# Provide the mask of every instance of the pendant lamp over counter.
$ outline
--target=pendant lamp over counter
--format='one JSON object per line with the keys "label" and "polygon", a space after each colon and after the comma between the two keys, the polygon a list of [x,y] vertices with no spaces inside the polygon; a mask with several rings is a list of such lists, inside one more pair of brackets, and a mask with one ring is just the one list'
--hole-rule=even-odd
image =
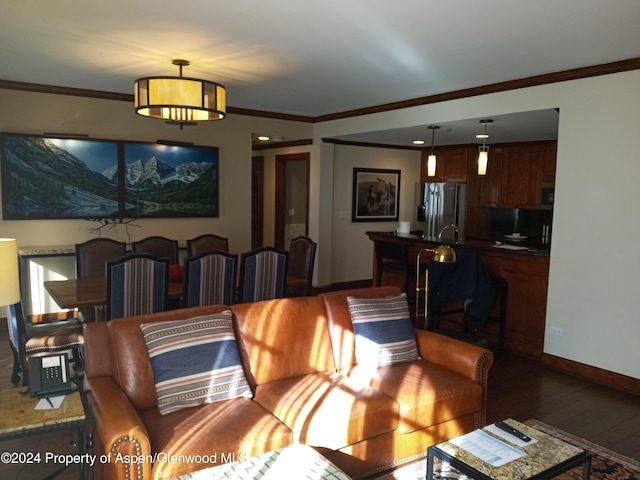
{"label": "pendant lamp over counter", "polygon": [[439,126],[427,126],[432,131],[432,135],[431,150],[428,156],[427,163],[427,176],[432,177],[436,175],[436,156],[434,148],[435,130],[439,129]]}
{"label": "pendant lamp over counter", "polygon": [[199,122],[223,119],[226,115],[226,88],[218,83],[182,76],[182,68],[189,65],[189,61],[177,59],[171,63],[179,67],[179,77],[171,76],[145,77],[137,79],[134,84],[134,103],[136,113],[145,116],[164,120],[168,123],[181,126],[194,125]]}
{"label": "pendant lamp over counter", "polygon": [[484,125],[484,133],[476,135],[476,138],[483,138],[483,145],[479,147],[478,164],[478,175],[487,175],[488,159],[488,154],[489,148],[486,144],[486,140],[489,136],[487,132],[487,125],[494,121],[490,119],[484,119],[479,122]]}

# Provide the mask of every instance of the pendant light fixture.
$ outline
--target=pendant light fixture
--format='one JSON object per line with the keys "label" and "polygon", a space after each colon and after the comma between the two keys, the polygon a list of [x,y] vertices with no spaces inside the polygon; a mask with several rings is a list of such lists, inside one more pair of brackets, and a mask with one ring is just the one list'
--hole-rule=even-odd
{"label": "pendant light fixture", "polygon": [[439,129],[439,126],[427,126],[432,131],[432,135],[431,150],[428,156],[427,163],[427,176],[432,177],[436,175],[436,156],[434,148],[435,130]]}
{"label": "pendant light fixture", "polygon": [[483,145],[479,147],[478,164],[478,175],[487,175],[488,159],[488,154],[489,148],[486,144],[486,140],[489,136],[487,133],[487,125],[494,121],[491,119],[484,119],[479,122],[484,125],[484,133],[475,136],[483,139]]}
{"label": "pendant light fixture", "polygon": [[171,76],[147,77],[137,79],[134,84],[134,103],[136,113],[148,117],[162,119],[171,124],[177,125],[181,128],[186,125],[194,125],[198,122],[223,119],[226,114],[226,92],[225,87],[214,82],[192,78],[182,77],[182,67],[190,65],[187,60],[176,59],[171,63],[179,67],[179,77]]}

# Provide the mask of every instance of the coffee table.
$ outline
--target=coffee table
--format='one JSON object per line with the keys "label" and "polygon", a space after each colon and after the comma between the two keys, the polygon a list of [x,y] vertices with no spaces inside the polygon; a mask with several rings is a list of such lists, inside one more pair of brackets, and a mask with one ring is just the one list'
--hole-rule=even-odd
{"label": "coffee table", "polygon": [[427,479],[433,479],[434,462],[436,458],[446,462],[471,478],[478,480],[535,480],[551,479],[569,470],[582,465],[582,480],[588,480],[590,476],[591,464],[591,454],[561,440],[534,429],[512,419],[506,419],[506,423],[535,440],[525,447],[519,446],[517,440],[511,441],[507,440],[508,434],[495,434],[486,427],[480,431],[507,444],[506,450],[514,448],[525,454],[500,466],[494,466],[459,446],[461,437],[454,439],[429,447],[427,451]]}

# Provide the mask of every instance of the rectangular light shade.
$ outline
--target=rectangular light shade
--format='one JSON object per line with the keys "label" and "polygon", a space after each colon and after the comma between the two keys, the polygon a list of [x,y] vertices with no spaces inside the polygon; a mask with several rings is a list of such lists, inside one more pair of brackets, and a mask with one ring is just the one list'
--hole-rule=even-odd
{"label": "rectangular light shade", "polygon": [[487,173],[488,159],[488,151],[484,150],[480,150],[479,152],[478,159],[478,175],[486,175]]}
{"label": "rectangular light shade", "polygon": [[436,172],[436,155],[434,154],[430,154],[429,156],[428,154],[427,167],[427,176],[431,177],[435,176]]}
{"label": "rectangular light shade", "polygon": [[0,305],[5,306],[14,304],[20,301],[20,289],[19,280],[18,259],[17,244],[16,239],[0,238]]}

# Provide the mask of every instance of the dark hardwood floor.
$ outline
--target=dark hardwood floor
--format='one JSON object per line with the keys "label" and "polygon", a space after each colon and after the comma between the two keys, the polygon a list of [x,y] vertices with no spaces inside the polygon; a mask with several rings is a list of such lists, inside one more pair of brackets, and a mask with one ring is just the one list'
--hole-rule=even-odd
{"label": "dark hardwood floor", "polygon": [[640,396],[624,392],[551,370],[542,366],[538,362],[507,353],[494,352],[495,362],[489,376],[488,407],[488,421],[492,422],[505,418],[512,418],[521,421],[533,418],[632,458],[640,460]]}
{"label": "dark hardwood floor", "polygon": [[[624,455],[640,460],[640,397],[603,386],[542,367],[535,361],[504,352],[495,352],[495,362],[490,374],[488,400],[488,421],[493,422],[507,417],[521,421],[534,418]],[[69,445],[72,432],[61,432],[18,440],[3,442],[2,451],[76,453]],[[0,478],[24,479],[41,478],[45,476],[44,472],[50,473],[51,467],[23,465],[14,466],[0,465]],[[0,388],[12,388],[10,380],[12,357],[6,330],[0,332]],[[78,475],[76,469],[68,469],[57,478],[64,480],[76,479]]]}

